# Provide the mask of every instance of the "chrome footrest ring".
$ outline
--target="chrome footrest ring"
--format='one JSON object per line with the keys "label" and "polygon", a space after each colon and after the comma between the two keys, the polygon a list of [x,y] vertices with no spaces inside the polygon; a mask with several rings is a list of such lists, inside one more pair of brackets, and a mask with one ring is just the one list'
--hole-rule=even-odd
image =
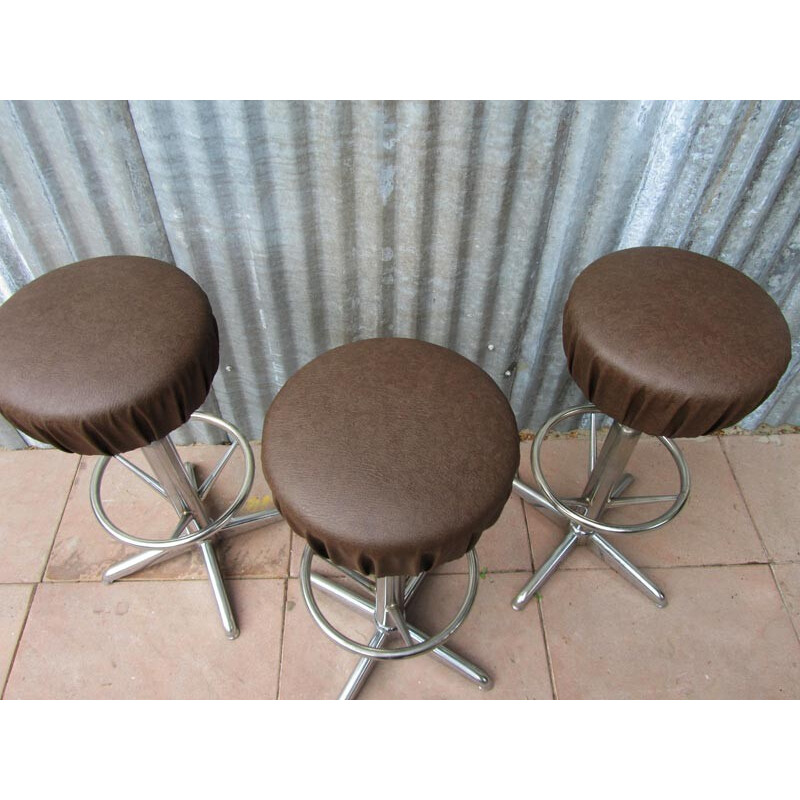
{"label": "chrome footrest ring", "polygon": [[456,615],[442,631],[417,644],[392,649],[378,648],[364,645],[345,636],[339,631],[325,618],[315,600],[311,583],[311,565],[315,553],[306,545],[302,558],[299,575],[302,593],[308,609],[315,621],[327,636],[342,647],[358,655],[373,659],[390,660],[412,657],[431,651],[449,638],[463,623],[472,607],[477,593],[479,574],[477,555],[473,549],[467,553],[469,572],[469,583],[466,597]]}
{"label": "chrome footrest ring", "polygon": [[551,428],[569,418],[586,414],[607,416],[595,406],[590,404],[568,409],[550,418],[536,436],[531,451],[531,468],[541,491],[557,511],[573,523],[589,531],[611,534],[630,534],[651,531],[664,525],[674,518],[684,505],[688,498],[690,487],[690,478],[687,464],[677,445],[666,436],[655,436],[667,449],[675,462],[680,477],[680,489],[671,507],[661,515],[649,521],[628,525],[615,525],[590,518],[571,509],[556,496],[544,476],[541,464],[541,449],[544,441]]}
{"label": "chrome footrest ring", "polygon": [[100,492],[103,476],[112,456],[102,456],[96,465],[92,475],[90,487],[90,497],[92,509],[96,518],[107,532],[123,543],[141,548],[163,550],[174,548],[182,548],[203,541],[224,527],[249,495],[255,474],[254,459],[250,445],[243,435],[234,425],[212,415],[202,412],[196,412],[191,415],[190,420],[208,423],[225,431],[242,451],[244,459],[245,473],[241,487],[236,497],[224,512],[209,524],[189,534],[169,539],[146,539],[134,536],[121,529],[110,520],[103,507]]}

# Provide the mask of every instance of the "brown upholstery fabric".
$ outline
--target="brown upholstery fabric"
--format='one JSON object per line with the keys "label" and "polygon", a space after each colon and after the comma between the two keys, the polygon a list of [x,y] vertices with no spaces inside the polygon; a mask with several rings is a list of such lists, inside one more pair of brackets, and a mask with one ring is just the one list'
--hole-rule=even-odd
{"label": "brown upholstery fabric", "polygon": [[0,411],[11,423],[33,437],[67,451],[88,454],[113,454],[138,448],[163,437],[182,424],[205,399],[218,365],[218,329],[208,300],[201,288],[178,268],[147,257],[110,256],[78,262],[47,273],[21,289],[0,307]]}
{"label": "brown upholstery fabric", "polygon": [[649,434],[682,437],[698,436],[735,423],[767,399],[785,370],[791,355],[790,330],[772,297],[744,274],[710,257],[672,248],[649,247],[624,250],[599,258],[578,276],[568,298],[563,315],[563,342],[571,374],[588,399],[607,414],[626,425]]}
{"label": "brown upholstery fabric", "polygon": [[504,395],[489,376],[472,362],[445,348],[412,339],[391,338],[360,341],[331,350],[304,366],[281,389],[266,415],[262,440],[262,465],[282,514],[316,552],[345,567],[376,576],[412,575],[464,555],[496,520],[508,498],[519,459],[519,441],[514,415]]}

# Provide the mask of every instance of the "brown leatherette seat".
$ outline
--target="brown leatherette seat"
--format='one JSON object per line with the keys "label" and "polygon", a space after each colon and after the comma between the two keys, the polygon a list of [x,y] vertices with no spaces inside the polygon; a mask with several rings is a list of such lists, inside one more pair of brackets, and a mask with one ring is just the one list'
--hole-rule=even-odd
{"label": "brown leatherette seat", "polygon": [[19,290],[0,309],[0,413],[26,434],[63,450],[84,454],[114,454],[136,449],[162,438],[181,425],[205,400],[218,365],[218,331],[206,293],[186,274],[168,263],[144,257],[110,256],[77,262],[45,274]]}
{"label": "brown leatherette seat", "polygon": [[348,344],[325,353],[298,371],[279,392],[266,415],[262,441],[262,466],[281,513],[315,551],[342,566],[375,576],[413,575],[464,555],[497,519],[509,495],[519,459],[519,439],[514,415],[503,393],[481,368],[448,349],[413,339],[380,338]]}
{"label": "brown leatherette seat", "polygon": [[709,257],[672,248],[646,247],[614,252],[595,261],[578,276],[568,298],[563,315],[563,341],[571,375],[589,400],[619,422],[648,434],[687,438],[700,435],[734,424],[756,408],[773,390],[790,361],[791,349],[790,331],[776,303],[755,282],[737,270]]}

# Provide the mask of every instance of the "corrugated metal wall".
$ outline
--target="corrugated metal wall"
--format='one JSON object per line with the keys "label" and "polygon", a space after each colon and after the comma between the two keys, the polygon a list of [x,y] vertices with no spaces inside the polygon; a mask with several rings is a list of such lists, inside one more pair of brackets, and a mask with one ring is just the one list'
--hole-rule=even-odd
{"label": "corrugated metal wall", "polygon": [[[130,102],[9,102],[0,106],[0,300],[42,272],[81,258],[123,252],[168,259],[195,277],[209,294],[222,330],[221,367],[206,407],[240,425],[251,438],[258,439],[265,408],[291,373],[322,351],[347,341],[381,335],[411,336],[450,346],[483,366],[509,395],[521,427],[537,427],[554,410],[581,399],[566,371],[560,338],[560,312],[569,286],[580,269],[607,251],[638,245],[671,245],[715,256],[743,270],[765,287],[782,307],[793,331],[794,360],[778,391],[745,424],[800,422],[800,165],[800,102]],[[0,424],[0,445],[23,446],[24,442],[7,424]],[[202,431],[187,430],[182,441],[206,437]]]}

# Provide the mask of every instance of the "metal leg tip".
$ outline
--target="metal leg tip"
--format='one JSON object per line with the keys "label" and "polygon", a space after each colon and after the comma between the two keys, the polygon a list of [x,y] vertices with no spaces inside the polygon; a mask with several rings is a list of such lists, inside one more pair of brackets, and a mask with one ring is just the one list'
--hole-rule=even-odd
{"label": "metal leg tip", "polygon": [[536,593],[530,593],[523,591],[514,598],[511,604],[512,609],[515,611],[522,611],[528,604],[532,598],[536,596]]}

